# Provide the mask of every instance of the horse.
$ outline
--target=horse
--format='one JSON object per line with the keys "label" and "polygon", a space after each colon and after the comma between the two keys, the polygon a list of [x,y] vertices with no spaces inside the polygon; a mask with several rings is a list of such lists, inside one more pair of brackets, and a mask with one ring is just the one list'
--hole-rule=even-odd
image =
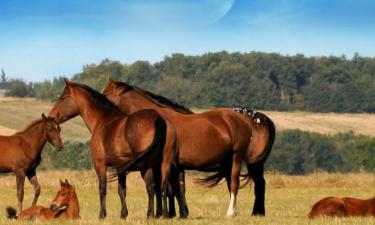
{"label": "horse", "polygon": [[33,219],[45,220],[56,219],[60,219],[64,220],[71,219],[80,219],[79,210],[79,204],[78,200],[77,195],[73,186],[72,187],[66,179],[65,182],[60,180],[60,189],[57,193],[49,208],[37,205],[31,207],[25,210],[21,211],[17,217],[17,210],[11,207],[7,207],[7,214],[9,219],[18,219],[22,220]]}
{"label": "horse", "polygon": [[375,216],[375,197],[368,199],[364,200],[355,198],[348,197],[340,198],[330,196],[332,197],[327,197],[322,199],[315,203],[310,212],[308,216],[311,219],[322,216],[338,217],[365,216]]}
{"label": "horse", "polygon": [[[99,182],[100,206],[99,218],[102,219],[106,217],[106,191],[107,181],[118,178],[118,191],[121,202],[121,218],[126,218],[128,214],[125,198],[126,198],[126,175],[128,171],[133,171],[137,170],[146,171],[150,169],[161,172],[161,183],[163,196],[165,196],[170,167],[176,162],[173,162],[175,153],[168,147],[170,140],[166,141],[166,121],[154,110],[143,110],[129,115],[124,113],[104,96],[100,93],[86,85],[75,83],[65,79],[66,86],[59,99],[57,100],[49,113],[58,123],[62,123],[78,115],[81,116],[91,134],[90,149],[94,166]],[[167,217],[166,210],[166,197],[163,197],[163,216]],[[107,177],[107,168],[111,169],[110,177]]]}
{"label": "horse", "polygon": [[0,136],[0,144],[1,148],[0,161],[0,173],[6,173],[13,172],[16,174],[18,209],[22,212],[22,208],[24,193],[24,187],[25,175],[34,187],[34,196],[31,206],[37,205],[36,204],[41,191],[36,174],[36,169],[41,160],[41,153],[46,142],[50,143],[55,147],[57,151],[60,151],[63,147],[62,141],[60,135],[60,128],[56,122],[53,119],[42,114],[42,118],[31,123],[25,129],[10,136]]}
{"label": "horse", "polygon": [[210,187],[217,185],[222,178],[226,179],[228,189],[230,193],[230,203],[227,212],[227,217],[233,217],[236,213],[236,197],[239,186],[239,180],[242,162],[246,163],[248,171],[245,177],[254,181],[255,185],[255,201],[252,215],[265,215],[264,199],[265,193],[264,164],[272,148],[275,137],[275,127],[273,121],[262,113],[243,108],[238,109],[220,108],[197,114],[184,107],[173,102],[166,98],[134,86],[119,81],[115,81],[110,78],[106,86],[102,89],[102,93],[125,113],[133,113],[145,109],[153,109],[159,112],[166,120],[171,122],[171,129],[177,130],[177,137],[167,136],[167,139],[177,139],[178,163],[179,182],[170,182],[179,186],[177,195],[183,200],[182,211],[180,206],[180,213],[187,209],[185,195],[184,197],[185,187],[183,169],[195,169],[208,172],[216,171],[217,173],[201,180]]}

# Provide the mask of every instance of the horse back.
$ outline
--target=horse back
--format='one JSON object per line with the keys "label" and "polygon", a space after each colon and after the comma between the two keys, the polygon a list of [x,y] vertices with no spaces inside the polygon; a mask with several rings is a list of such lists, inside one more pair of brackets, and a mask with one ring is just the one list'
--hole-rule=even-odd
{"label": "horse back", "polygon": [[347,215],[346,209],[346,205],[344,200],[340,198],[334,197],[327,197],[320,200],[316,203],[313,206],[308,216],[310,218],[315,218],[321,216],[335,216],[342,217]]}
{"label": "horse back", "polygon": [[40,206],[36,205],[38,206],[33,206],[21,212],[20,213],[18,217],[22,220],[31,219],[54,219],[55,217],[55,213],[51,210],[42,206]]}

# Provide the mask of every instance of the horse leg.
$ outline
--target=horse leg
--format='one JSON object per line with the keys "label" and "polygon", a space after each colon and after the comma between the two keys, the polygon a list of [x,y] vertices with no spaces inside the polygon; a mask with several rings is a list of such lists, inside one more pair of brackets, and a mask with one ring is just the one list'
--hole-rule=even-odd
{"label": "horse leg", "polygon": [[174,180],[174,176],[176,176],[174,170],[171,170],[171,172],[169,176],[169,184],[167,189],[168,199],[169,206],[168,208],[168,212],[169,218],[172,218],[176,216],[175,201],[174,202],[175,192],[176,188],[173,185]]}
{"label": "horse leg", "polygon": [[162,198],[163,210],[162,215],[164,218],[168,218],[167,196],[167,190],[169,182],[168,181],[171,164],[171,156],[166,156],[166,154],[164,154],[163,159],[164,157],[161,167],[161,184]]}
{"label": "horse leg", "polygon": [[230,178],[230,183],[229,187],[230,191],[230,201],[228,209],[226,215],[229,218],[231,218],[235,216],[236,214],[236,197],[238,192],[239,186],[239,179],[241,168],[241,162],[238,158],[239,156],[238,154],[234,154],[233,157],[233,161]]}
{"label": "horse leg", "polygon": [[19,212],[23,211],[22,210],[22,204],[24,196],[24,190],[25,172],[23,171],[17,171],[16,174],[17,192],[18,204]]}
{"label": "horse leg", "polygon": [[98,177],[99,185],[100,203],[100,208],[99,219],[104,219],[106,216],[106,192],[107,186],[106,181],[107,183],[106,171],[106,167],[99,164],[93,164],[95,165],[95,169]]}
{"label": "horse leg", "polygon": [[120,197],[121,205],[121,211],[120,218],[124,219],[127,218],[128,214],[128,212],[126,202],[126,176],[125,174],[122,174],[118,175],[118,193]]}
{"label": "horse leg", "polygon": [[260,163],[250,164],[247,165],[248,173],[254,182],[255,201],[254,204],[252,215],[264,216],[265,214],[265,188],[264,169],[264,165],[261,161]]}
{"label": "horse leg", "polygon": [[35,169],[34,169],[27,172],[26,175],[29,181],[34,187],[34,196],[31,207],[32,206],[35,206],[36,204],[41,191],[40,192],[40,187],[36,174]]}
{"label": "horse leg", "polygon": [[188,210],[185,195],[185,184],[184,186],[185,181],[184,174],[184,170],[179,170],[181,169],[177,170],[177,174],[173,173],[171,178],[172,182],[173,191],[175,196],[176,196],[178,202],[180,214],[180,218],[187,218],[188,214]]}
{"label": "horse leg", "polygon": [[143,170],[141,171],[141,175],[146,185],[146,187],[148,195],[148,203],[147,218],[153,218],[154,216],[154,205],[155,187],[156,186],[155,184],[153,176],[153,172],[152,169],[146,169],[148,170]]}
{"label": "horse leg", "polygon": [[156,211],[156,216],[157,218],[161,217],[163,212],[162,209],[162,195],[160,187],[161,187],[161,178],[160,167],[154,167],[153,170],[153,174],[155,185],[156,203],[157,206]]}

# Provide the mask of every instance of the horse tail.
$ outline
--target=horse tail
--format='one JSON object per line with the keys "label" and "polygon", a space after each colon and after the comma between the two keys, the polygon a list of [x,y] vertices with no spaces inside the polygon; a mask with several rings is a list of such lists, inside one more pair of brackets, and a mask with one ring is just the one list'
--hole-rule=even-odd
{"label": "horse tail", "polygon": [[115,181],[118,175],[130,171],[151,152],[154,151],[162,151],[166,141],[166,132],[167,128],[165,120],[160,117],[158,117],[155,121],[155,132],[153,141],[149,147],[148,147],[128,163],[124,165],[117,167],[113,168],[108,177],[108,182]]}
{"label": "horse tail", "polygon": [[17,212],[17,210],[15,208],[11,207],[7,207],[6,210],[8,219],[18,219]]}
{"label": "horse tail", "polygon": [[218,185],[220,182],[226,175],[227,174],[225,169],[224,168],[220,168],[219,171],[218,171],[213,174],[203,178],[196,178],[195,177],[194,182],[200,185],[202,185],[208,188],[212,188]]}

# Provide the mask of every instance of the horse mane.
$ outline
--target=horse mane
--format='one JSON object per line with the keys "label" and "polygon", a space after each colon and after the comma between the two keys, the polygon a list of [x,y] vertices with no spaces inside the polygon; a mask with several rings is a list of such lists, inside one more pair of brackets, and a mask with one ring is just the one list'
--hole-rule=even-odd
{"label": "horse mane", "polygon": [[127,91],[134,90],[141,94],[159,106],[165,108],[170,108],[178,112],[185,114],[194,114],[192,111],[184,106],[177,103],[163,96],[162,96],[141,88],[137,86],[132,86],[123,82],[118,82],[119,85]]}
{"label": "horse mane", "polygon": [[37,119],[39,120],[36,120],[32,122],[28,125],[22,130],[15,133],[14,135],[24,134],[27,130],[28,131],[33,127],[42,122],[42,119]]}
{"label": "horse mane", "polygon": [[104,96],[104,95],[90,87],[84,84],[81,84],[75,83],[75,86],[77,86],[86,91],[89,95],[95,99],[96,100],[92,102],[97,105],[105,111],[112,111],[121,112],[119,108],[113,103]]}

